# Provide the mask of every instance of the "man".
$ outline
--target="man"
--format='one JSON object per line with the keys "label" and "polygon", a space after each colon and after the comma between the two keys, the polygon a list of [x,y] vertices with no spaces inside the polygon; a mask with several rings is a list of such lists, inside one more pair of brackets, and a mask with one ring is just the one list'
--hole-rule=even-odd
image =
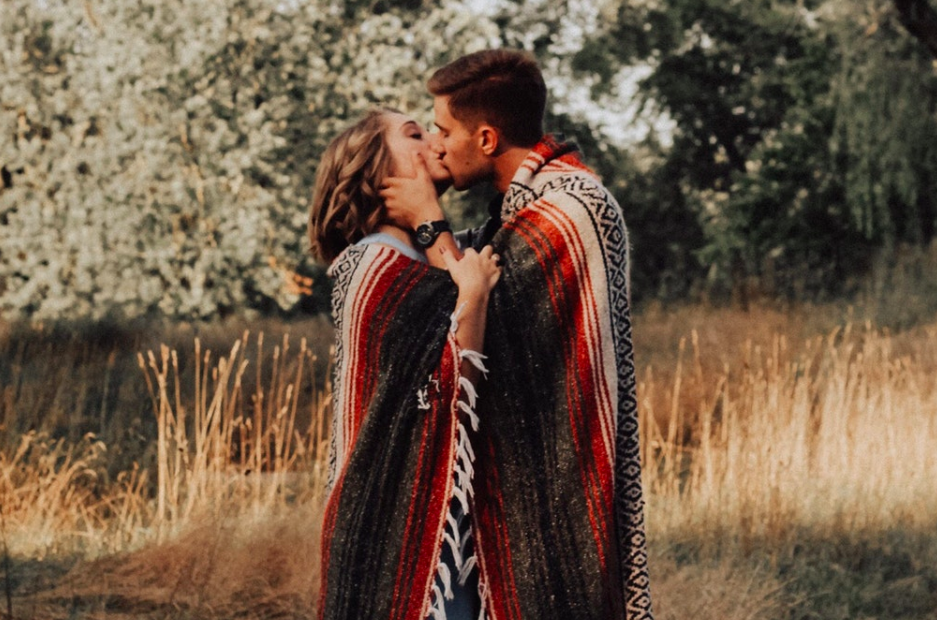
{"label": "man", "polygon": [[445,250],[457,252],[458,242],[478,248],[490,243],[503,260],[504,271],[491,297],[485,347],[489,377],[480,387],[476,412],[480,421],[475,447],[473,525],[484,609],[490,619],[651,619],[647,571],[629,301],[627,233],[619,205],[579,158],[575,145],[557,142],[541,130],[547,92],[540,70],[528,54],[507,50],[489,50],[465,56],[438,70],[427,84],[433,98],[439,157],[459,190],[489,181],[500,194],[484,227],[452,236],[426,174],[389,180],[383,193],[390,218],[412,230],[432,265],[442,267]]}

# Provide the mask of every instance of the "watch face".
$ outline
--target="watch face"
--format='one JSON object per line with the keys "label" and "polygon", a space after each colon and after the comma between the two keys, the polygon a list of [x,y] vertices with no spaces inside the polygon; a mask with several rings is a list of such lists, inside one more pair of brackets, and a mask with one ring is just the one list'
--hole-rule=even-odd
{"label": "watch face", "polygon": [[416,242],[420,245],[425,247],[431,244],[437,236],[432,226],[424,224],[418,227],[416,231]]}

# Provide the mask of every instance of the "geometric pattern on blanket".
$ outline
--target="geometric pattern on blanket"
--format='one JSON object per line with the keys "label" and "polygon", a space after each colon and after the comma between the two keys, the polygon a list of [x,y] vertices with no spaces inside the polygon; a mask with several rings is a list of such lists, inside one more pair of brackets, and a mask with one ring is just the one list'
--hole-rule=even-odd
{"label": "geometric pattern on blanket", "polygon": [[461,362],[482,363],[475,353],[458,349],[452,321],[456,290],[448,274],[412,260],[384,245],[349,246],[334,262],[329,273],[334,279],[333,304],[336,338],[333,418],[329,492],[322,527],[322,565],[319,618],[348,620],[362,618],[415,620],[444,616],[444,600],[454,579],[464,579],[475,565],[475,558],[457,555],[454,567],[440,560],[443,543],[457,550],[465,548],[450,512],[455,500],[465,511],[472,493],[472,450],[467,429],[479,425],[473,409],[475,389],[460,373]]}
{"label": "geometric pattern on blanket", "polygon": [[478,413],[484,423],[476,443],[476,549],[487,584],[486,607],[491,618],[621,619],[650,620],[651,616],[631,327],[627,231],[620,207],[591,171],[581,163],[574,145],[562,144],[548,137],[533,149],[516,174],[504,198],[501,212],[502,226],[490,241],[503,260],[503,274],[491,297],[485,346],[491,377],[480,388]]}

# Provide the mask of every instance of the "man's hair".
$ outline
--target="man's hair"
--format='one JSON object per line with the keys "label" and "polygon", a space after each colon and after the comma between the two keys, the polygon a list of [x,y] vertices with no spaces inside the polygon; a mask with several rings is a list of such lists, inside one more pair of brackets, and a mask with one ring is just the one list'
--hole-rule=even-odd
{"label": "man's hair", "polygon": [[322,156],[317,171],[310,211],[308,232],[311,252],[316,259],[330,264],[346,247],[375,231],[383,217],[383,201],[378,194],[385,178],[391,174],[393,159],[385,138],[387,129],[385,115],[396,110],[376,109],[370,111],[360,120],[332,140]]}
{"label": "man's hair", "polygon": [[482,51],[464,56],[437,70],[428,81],[428,90],[435,96],[449,96],[448,105],[453,118],[466,125],[476,125],[483,122],[495,127],[507,141],[515,146],[530,147],[537,143],[543,136],[543,120],[546,98],[546,89],[541,71],[533,57],[528,53],[516,50],[499,49]]}

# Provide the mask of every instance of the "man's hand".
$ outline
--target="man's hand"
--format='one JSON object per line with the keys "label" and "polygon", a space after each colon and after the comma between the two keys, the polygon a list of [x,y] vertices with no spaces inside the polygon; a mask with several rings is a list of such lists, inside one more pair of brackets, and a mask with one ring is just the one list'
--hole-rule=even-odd
{"label": "man's hand", "polygon": [[420,223],[445,219],[438,201],[437,190],[431,178],[425,162],[420,152],[412,154],[415,177],[388,177],[379,193],[385,204],[387,218],[394,224],[408,230],[414,230]]}

